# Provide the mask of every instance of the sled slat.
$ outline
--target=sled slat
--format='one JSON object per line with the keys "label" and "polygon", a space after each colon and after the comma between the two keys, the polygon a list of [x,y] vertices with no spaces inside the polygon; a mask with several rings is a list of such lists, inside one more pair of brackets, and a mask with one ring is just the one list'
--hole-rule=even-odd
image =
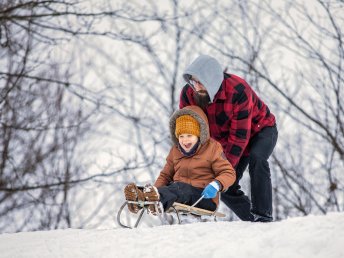
{"label": "sled slat", "polygon": [[[222,217],[220,218],[226,217],[226,215],[220,212],[215,211],[211,211],[204,209],[199,208],[190,206],[188,205],[175,202],[173,205],[173,206],[178,212],[182,212],[189,213],[200,216],[211,216]],[[172,211],[174,210],[170,209],[166,212],[174,212]]]}

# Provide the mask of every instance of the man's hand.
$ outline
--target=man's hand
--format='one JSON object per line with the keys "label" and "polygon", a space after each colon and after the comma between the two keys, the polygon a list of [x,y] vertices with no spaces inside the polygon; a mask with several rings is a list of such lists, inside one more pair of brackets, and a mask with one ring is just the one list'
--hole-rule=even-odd
{"label": "man's hand", "polygon": [[203,190],[202,195],[203,195],[205,199],[215,198],[220,188],[220,184],[219,182],[215,180],[207,185],[205,189]]}

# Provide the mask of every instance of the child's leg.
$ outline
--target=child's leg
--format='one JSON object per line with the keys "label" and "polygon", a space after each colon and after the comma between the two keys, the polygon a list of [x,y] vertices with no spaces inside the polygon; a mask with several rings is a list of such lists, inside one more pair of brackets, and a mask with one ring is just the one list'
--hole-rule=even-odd
{"label": "child's leg", "polygon": [[[180,182],[175,182],[167,186],[162,187],[158,189],[160,196],[160,200],[163,205],[165,211],[172,206],[173,202],[177,202],[189,205],[193,205],[201,196],[203,189],[194,187],[188,184]],[[204,199],[195,206],[197,207],[209,210],[216,210],[216,204],[210,199]]]}
{"label": "child's leg", "polygon": [[173,182],[172,184],[158,188],[158,190],[160,197],[160,202],[162,203],[164,211],[168,210],[178,198],[178,196],[173,190]]}

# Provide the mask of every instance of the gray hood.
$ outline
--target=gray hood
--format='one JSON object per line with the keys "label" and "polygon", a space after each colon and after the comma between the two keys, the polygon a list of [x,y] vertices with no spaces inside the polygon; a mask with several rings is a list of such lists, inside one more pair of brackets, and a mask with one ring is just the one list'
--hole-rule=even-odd
{"label": "gray hood", "polygon": [[221,66],[215,58],[205,55],[201,55],[193,61],[186,69],[183,74],[184,80],[188,83],[191,77],[192,76],[196,77],[204,86],[207,90],[210,97],[211,102],[213,102],[215,96],[219,89],[224,78],[223,73]]}

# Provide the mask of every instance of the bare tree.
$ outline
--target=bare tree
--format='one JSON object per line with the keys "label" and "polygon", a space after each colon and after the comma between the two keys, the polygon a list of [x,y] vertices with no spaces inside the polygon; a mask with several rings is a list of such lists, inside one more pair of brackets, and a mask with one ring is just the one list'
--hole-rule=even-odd
{"label": "bare tree", "polygon": [[[342,28],[344,24],[344,19],[338,15],[343,3],[315,1],[311,9],[305,1],[294,5],[288,5],[283,15],[279,15],[269,7],[268,10],[281,26],[281,31],[276,32],[279,38],[276,42],[288,53],[295,58],[295,67],[291,68],[292,80],[297,84],[291,90],[285,91],[283,96],[289,105],[286,115],[296,123],[299,130],[303,133],[302,138],[285,144],[292,146],[289,152],[274,157],[284,179],[280,184],[292,184],[287,189],[296,190],[285,202],[304,214],[333,211],[343,211],[344,205],[342,198],[344,189],[342,184],[343,178],[342,170],[344,163],[344,156],[343,105],[341,101],[343,97],[343,61],[344,51],[342,39],[343,35]],[[284,162],[285,155],[288,155],[291,162]],[[295,22],[295,16],[300,17],[301,22]],[[287,195],[282,189],[281,194]],[[282,85],[286,90],[288,85]]]}
{"label": "bare tree", "polygon": [[343,92],[342,62],[343,58],[342,28],[343,20],[339,14],[342,1],[318,1],[297,3],[274,1],[184,1],[172,0],[163,6],[153,1],[103,1],[96,4],[92,1],[1,1],[0,8],[0,79],[1,162],[0,167],[0,226],[2,231],[13,231],[70,227],[95,227],[112,225],[116,210],[123,199],[122,188],[129,180],[142,184],[154,181],[162,166],[170,146],[168,122],[170,115],[178,106],[179,92],[184,83],[180,76],[187,64],[201,53],[213,55],[232,73],[240,74],[256,89],[277,117],[280,133],[278,146],[273,157],[273,175],[276,216],[280,219],[290,216],[343,210],[343,190],[341,170],[343,166]]}
{"label": "bare tree", "polygon": [[0,137],[1,141],[0,150],[1,155],[0,166],[0,231],[15,231],[60,228],[73,226],[69,206],[71,191],[75,183],[79,181],[84,168],[81,164],[81,159],[75,154],[80,153],[79,144],[89,127],[87,120],[91,114],[83,110],[84,105],[68,92],[70,76],[65,66],[61,66],[57,61],[52,58],[54,47],[62,39],[46,30],[63,31],[63,27],[59,27],[56,22],[53,27],[52,17],[66,15],[64,9],[73,8],[72,4],[61,1],[2,1],[0,5],[1,66],[0,73]]}

